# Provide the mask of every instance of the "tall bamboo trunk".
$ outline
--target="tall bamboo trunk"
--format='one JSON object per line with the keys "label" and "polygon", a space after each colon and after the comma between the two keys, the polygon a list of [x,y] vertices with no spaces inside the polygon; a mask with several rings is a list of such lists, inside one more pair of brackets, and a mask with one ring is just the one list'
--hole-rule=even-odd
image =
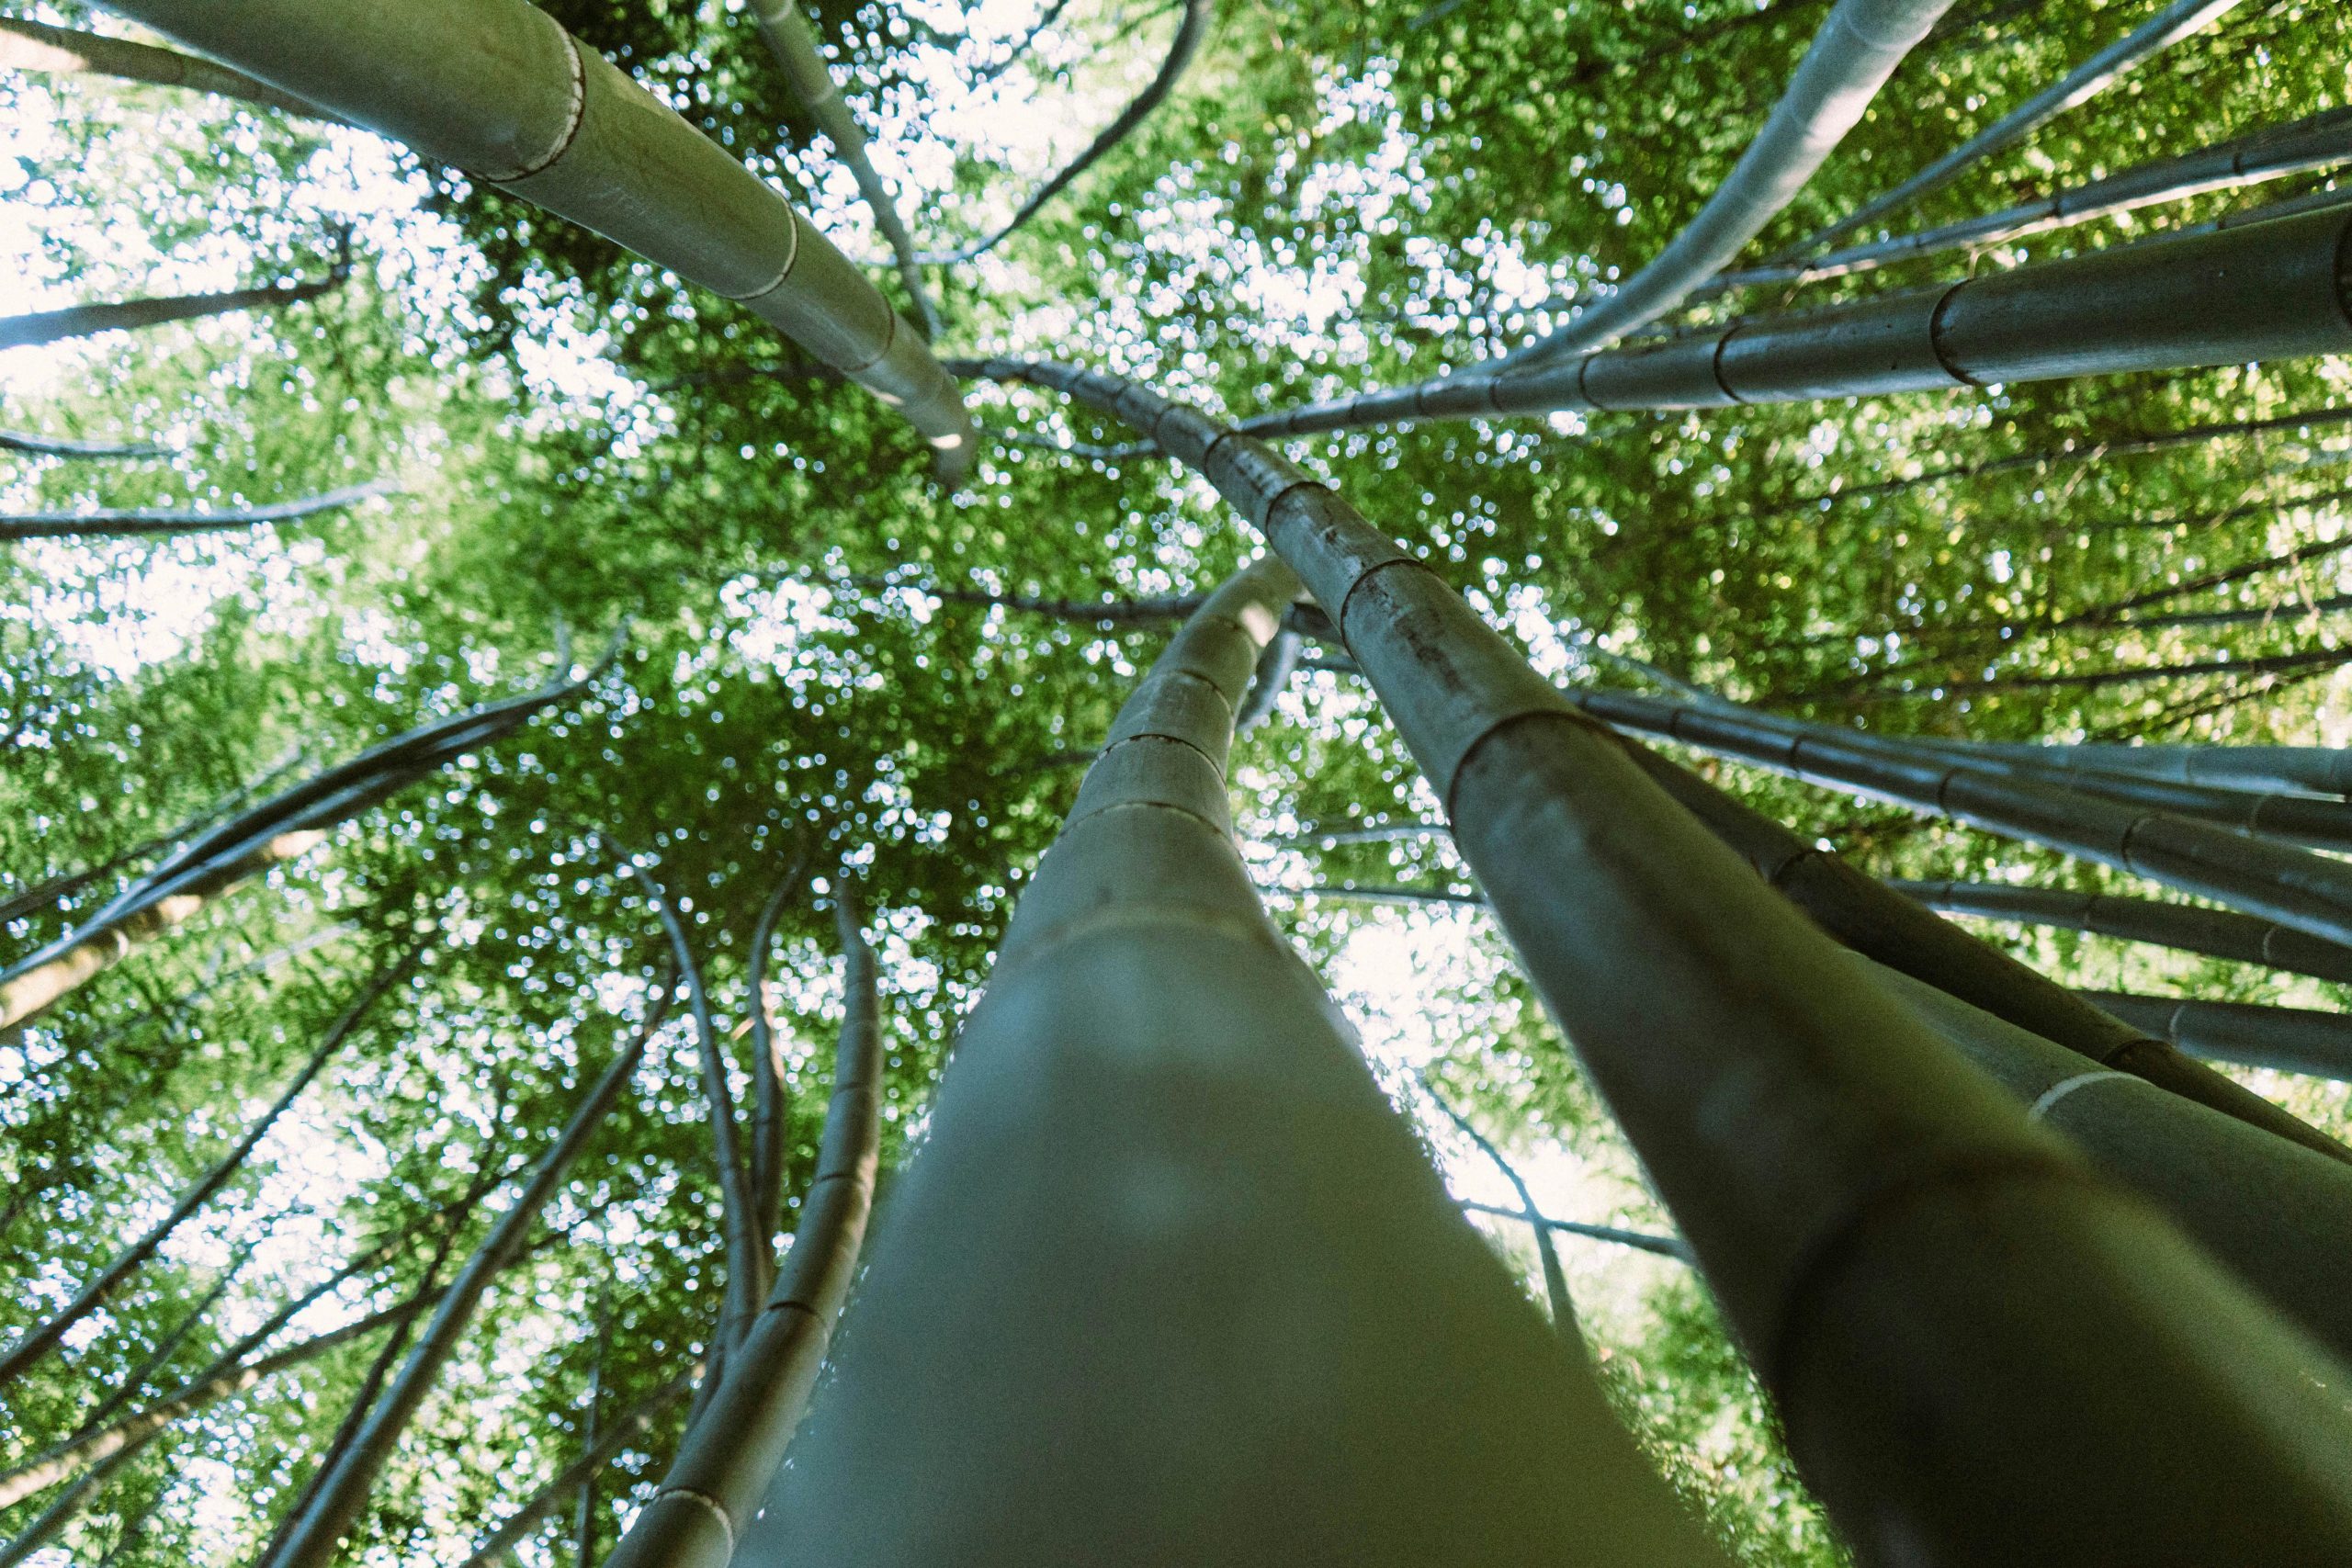
{"label": "tall bamboo trunk", "polygon": [[1577,712],[1437,578],[1323,487],[1267,449],[1124,381],[1059,367],[991,360],[989,374],[1056,387],[1143,427],[1264,530],[1327,609],[1445,806],[1459,843],[1539,987],[1677,1219],[1784,1419],[1792,1452],[1865,1561],[1888,1563],[2314,1562],[2352,1554],[2352,1418],[2320,1387],[2347,1376],[2326,1351],[2249,1295],[2159,1215],[2101,1178],[1852,962],[1654,786],[1616,738]]}
{"label": "tall bamboo trunk", "polygon": [[802,1416],[857,1266],[872,1204],[878,1161],[883,1052],[875,963],[845,870],[832,877],[836,922],[843,950],[844,1013],[820,1150],[795,1237],[763,1311],[729,1352],[724,1378],[707,1406],[692,1420],[669,1473],[608,1561],[609,1568],[726,1568],[758,1509]]}
{"label": "tall bamboo trunk", "polygon": [[587,1091],[517,1194],[446,1292],[399,1374],[317,1487],[315,1495],[264,1568],[328,1568],[339,1552],[342,1537],[359,1518],[374,1483],[403,1431],[459,1344],[467,1324],[493,1279],[523,1248],[530,1228],[576,1155],[601,1125],[626,1086],[666,1012],[667,994],[658,999],[607,1068]]}
{"label": "tall bamboo trunk", "polygon": [[1062,832],[1026,886],[984,998],[963,1030],[919,1153],[897,1184],[833,1372],[738,1557],[745,1564],[1176,1564],[1308,1562],[1424,1567],[1532,1561],[1638,1564],[1722,1563],[1620,1429],[1589,1372],[1561,1348],[1446,1195],[1374,1081],[1321,987],[1265,919],[1229,835],[1224,768],[1234,709],[1298,583],[1269,558],[1227,583],[1180,632],[1123,708]]}
{"label": "tall bamboo trunk", "polygon": [[1897,881],[1888,886],[1934,909],[2031,925],[2074,930],[2273,968],[2352,985],[2352,948],[2321,941],[2272,922],[2228,911],[2110,895],[1999,884],[1945,881]]}
{"label": "tall bamboo trunk", "polygon": [[974,454],[975,430],[957,392],[924,344],[848,259],[781,196],[624,73],[524,0],[407,0],[398,6],[263,0],[191,6],[175,0],[107,0],[108,6],[186,44],[588,228],[695,283],[739,303],[901,412],[930,443],[944,478],[959,479]]}
{"label": "tall bamboo trunk", "polygon": [[1822,309],[1751,316],[1653,345],[1615,348],[1537,367],[1470,368],[1448,377],[1271,412],[1242,422],[1243,433],[1279,436],[1409,421],[1805,401],[2306,357],[2352,350],[2352,321],[2336,258],[2352,229],[2352,206],[2341,205],[2210,233],[2164,237]]}

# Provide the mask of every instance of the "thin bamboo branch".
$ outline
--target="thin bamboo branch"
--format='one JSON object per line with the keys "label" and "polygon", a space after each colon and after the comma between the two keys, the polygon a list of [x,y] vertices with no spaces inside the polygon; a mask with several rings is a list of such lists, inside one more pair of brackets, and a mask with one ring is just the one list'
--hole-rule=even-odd
{"label": "thin bamboo branch", "polygon": [[173,38],[593,231],[751,311],[900,412],[928,441],[944,480],[959,480],[973,457],[976,431],[957,392],[919,334],[902,321],[864,275],[783,197],[628,75],[526,0],[411,0],[396,7],[320,6],[306,0],[243,0],[235,6],[187,6],[178,0],[108,0],[109,6]]}
{"label": "thin bamboo branch", "polygon": [[846,581],[869,589],[919,593],[943,602],[1007,609],[1062,620],[1115,626],[1134,623],[1181,620],[1198,608],[1204,595],[1169,595],[1094,601],[994,592],[983,590],[899,581],[880,577],[854,577]]}
{"label": "thin bamboo branch", "polygon": [[398,481],[380,479],[299,499],[230,512],[214,512],[180,509],[96,509],[76,512],[42,512],[0,515],[0,539],[69,537],[118,537],[173,536],[247,528],[303,518],[356,506],[368,500],[401,493]]}
{"label": "thin bamboo branch", "polygon": [[0,317],[0,349],[42,344],[109,332],[136,330],[172,322],[245,310],[279,309],[316,298],[339,287],[346,275],[340,265],[325,277],[299,283],[211,293],[139,299]]}
{"label": "thin bamboo branch", "polygon": [[2099,94],[2165,50],[2204,30],[2235,6],[2239,0],[2172,0],[2150,18],[1907,179],[1769,258],[1771,263],[1785,262],[1820,250],[1836,239],[1944,187],[1982,161],[2026,140],[2043,125]]}
{"label": "thin bamboo branch", "polygon": [[2269,675],[2331,669],[2352,661],[2352,649],[2320,648],[2277,655],[2193,660],[2165,664],[2106,668],[2089,671],[2028,671],[1969,679],[1935,679],[1923,675],[1919,684],[1865,689],[1855,694],[1853,701],[1871,704],[1902,701],[1929,695],[1939,697],[2012,690],[2094,690],[2213,675]]}
{"label": "thin bamboo branch", "polygon": [[[1653,1235],[1609,1226],[1541,1216],[1534,1222],[1546,1231],[1608,1242],[1689,1264],[1694,1261],[1687,1245],[1676,1237]],[[1521,1210],[1466,1201],[1460,1205],[1464,1210],[1525,1221],[1528,1217]]]}
{"label": "thin bamboo branch", "polygon": [[937,337],[941,322],[920,270],[911,237],[890,193],[870,160],[865,134],[839,92],[839,85],[821,57],[814,33],[797,0],[752,0],[752,17],[798,102],[833,145],[837,155],[849,169],[895,259],[901,278],[918,310],[926,338]]}
{"label": "thin bamboo branch", "polygon": [[[0,450],[17,451],[29,455],[73,457],[135,459],[171,457],[171,450],[147,443],[102,443],[0,430]],[[0,17],[0,31],[5,31],[10,19]]]}
{"label": "thin bamboo branch", "polygon": [[1168,53],[1154,78],[1082,152],[1040,185],[1004,224],[987,236],[957,249],[920,256],[924,264],[951,265],[967,263],[988,254],[1033,219],[1046,205],[1140,126],[1171,93],[1208,33],[1215,13],[1213,0],[1183,0],[1183,11]]}
{"label": "thin bamboo branch", "polygon": [[[1437,577],[1302,471],[1264,446],[1116,378],[1065,367],[995,359],[988,374],[1056,388],[1149,431],[1296,561],[1420,762],[1505,930],[1682,1229],[1786,1420],[1792,1450],[1864,1559],[1950,1563],[2165,1556],[2193,1533],[2216,1555],[2293,1561],[2352,1552],[2352,1438],[2343,1410],[2312,1385],[2346,1377],[2324,1350],[2235,1285],[2165,1220],[2086,1168],[1885,987],[1862,982],[1849,958],[1713,841],[1637,765],[1622,741],[1578,713]],[[2179,1372],[2152,1375],[2146,1357],[2158,1343]],[[2224,1481],[2211,1466],[2222,1451],[2244,1476]],[[2267,1500],[2259,1512],[2237,1506],[2249,1487]]]}
{"label": "thin bamboo branch", "polygon": [[981,68],[973,74],[973,85],[982,85],[1001,75],[1025,56],[1041,36],[1057,21],[1068,8],[1071,0],[1051,0],[1037,19],[1008,51],[1001,60]]}
{"label": "thin bamboo branch", "polygon": [[1599,348],[1669,312],[1724,265],[1785,209],[1862,115],[1903,60],[1941,17],[1952,0],[1838,0],[1756,137],[1702,209],[1668,246],[1618,288],[1584,310],[1565,326],[1497,360],[1497,367],[1546,362]]}
{"label": "thin bamboo branch", "polygon": [[1589,1353],[1547,1220],[1522,1177],[1498,1147],[1430,1083],[1426,1073],[1415,1075],[1425,1094],[1460,1132],[1466,1135],[1505,1178],[1520,1199],[1520,1217],[1530,1226],[1534,1236],[1554,1329],[1563,1341],[1582,1353]]}
{"label": "thin bamboo branch", "polygon": [[243,1245],[204,1293],[180,1317],[141,1364],[130,1371],[76,1427],[69,1437],[80,1437],[103,1427],[120,1408],[147,1389],[200,1323],[220,1301],[258,1247],[258,1240]]}
{"label": "thin bamboo branch", "polygon": [[668,994],[659,995],[629,1039],[579,1103],[517,1195],[450,1284],[391,1386],[371,1409],[348,1448],[319,1483],[315,1496],[266,1568],[326,1568],[335,1558],[340,1539],[358,1517],[379,1472],[457,1346],[474,1310],[494,1278],[523,1249],[530,1227],[574,1157],[601,1125],[628,1081],[667,1011]]}
{"label": "thin bamboo branch", "polygon": [[614,1553],[606,1568],[728,1568],[739,1535],[752,1521],[805,1408],[838,1315],[854,1279],[871,1207],[879,1155],[883,1050],[875,962],[846,870],[830,879],[844,970],[844,1010],[832,1089],[816,1168],[791,1248],[765,1306],[747,1332],[732,1337],[724,1378],[707,1408],[691,1422],[670,1470]]}
{"label": "thin bamboo branch", "polygon": [[171,1210],[141,1235],[126,1246],[63,1305],[0,1354],[0,1387],[4,1387],[61,1342],[64,1335],[90,1314],[187,1219],[199,1209],[232,1178],[278,1120],[310,1085],[380,998],[408,976],[423,948],[418,943],[399,959],[383,966],[321,1039],[320,1043],[277,1097],[220,1158],[182,1193]]}
{"label": "thin bamboo branch", "polygon": [[0,69],[56,75],[96,75],[144,84],[184,88],[298,116],[342,123],[337,118],[243,73],[209,61],[143,44],[60,28],[21,17],[0,17]]}

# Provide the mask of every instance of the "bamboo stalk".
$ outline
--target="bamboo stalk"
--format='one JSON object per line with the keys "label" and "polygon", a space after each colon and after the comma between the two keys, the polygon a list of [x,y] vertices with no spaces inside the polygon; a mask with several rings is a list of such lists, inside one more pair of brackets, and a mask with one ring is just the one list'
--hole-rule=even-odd
{"label": "bamboo stalk", "polygon": [[1889,886],[1935,909],[2031,925],[2073,930],[2268,967],[2352,985],[2352,948],[2322,942],[2272,922],[2228,911],[2103,894],[2007,885],[1947,881],[1895,881]]}
{"label": "bamboo stalk", "polygon": [[2138,209],[2352,162],[2352,110],[2338,107],[2177,156],[2157,160],[1992,212],[1927,229],[1831,250],[1808,258],[1724,272],[1690,296],[1694,301],[1732,288],[1797,283],[1849,275],[1964,248],[1986,247]]}
{"label": "bamboo stalk", "polygon": [[2168,236],[1814,310],[1753,315],[1656,345],[1610,349],[1535,367],[1474,367],[1453,376],[1270,412],[1240,423],[1242,434],[1282,436],[1417,420],[1729,406],[1856,397],[2292,358],[2352,350],[2352,321],[2336,258],[2352,229],[2352,206],[2342,205],[2208,233]]}
{"label": "bamboo stalk", "polygon": [[1941,17],[1952,0],[1838,0],[1757,135],[1709,200],[1668,246],[1615,290],[1589,306],[1565,326],[1498,359],[1497,366],[1536,364],[1599,348],[1669,312],[1724,265],[1785,209],[1860,118],[1903,60]]}
{"label": "bamboo stalk", "polygon": [[2172,0],[2144,22],[1921,170],[1846,216],[1825,226],[1769,259],[1780,263],[1817,251],[1837,238],[1944,187],[1982,161],[2025,140],[2043,125],[2093,97],[2165,50],[2204,30],[2235,6],[2239,0]]}
{"label": "bamboo stalk", "polygon": [[848,259],[780,195],[609,62],[524,0],[409,0],[397,6],[270,0],[190,6],[175,0],[108,0],[109,6],[174,39],[572,221],[744,307],[899,412],[929,441],[944,479],[959,480],[974,454],[975,429],[958,393],[925,344]]}
{"label": "bamboo stalk", "polygon": [[276,309],[314,299],[340,286],[345,276],[340,265],[326,277],[304,282],[220,292],[130,299],[0,317],[0,349],[37,345],[115,331],[128,331],[250,310]]}
{"label": "bamboo stalk", "polygon": [[1304,637],[1286,624],[1279,628],[1260,656],[1250,686],[1235,716],[1236,736],[1246,734],[1272,714],[1298,665],[1304,651]]}
{"label": "bamboo stalk", "polygon": [[512,1555],[541,1520],[594,1479],[621,1450],[640,1439],[661,1416],[695,1387],[701,1373],[698,1366],[685,1371],[651,1391],[600,1430],[582,1453],[537,1491],[477,1547],[460,1568],[489,1568]]}
{"label": "bamboo stalk", "polygon": [[2064,1134],[2099,1168],[2149,1199],[2269,1303],[2341,1356],[2352,1356],[2352,1168],[2283,1142],[2207,1108],[2171,1096],[2132,1076],[2084,1068],[2080,1057],[1924,984],[1857,960],[1903,995],[1928,1022],[2030,1108],[2028,1116]]}
{"label": "bamboo stalk", "polygon": [[0,69],[56,75],[96,75],[145,84],[184,88],[299,116],[335,121],[337,118],[257,80],[213,62],[159,48],[11,17],[0,18]]}
{"label": "bamboo stalk", "polygon": [[2352,1016],[2324,1010],[2098,992],[2086,993],[2094,1003],[2198,1056],[2290,1073],[2352,1082]]}
{"label": "bamboo stalk", "polygon": [[821,58],[813,30],[797,0],[752,0],[752,17],[799,103],[832,143],[837,155],[849,169],[893,255],[901,278],[920,313],[926,338],[937,337],[941,321],[922,276],[911,237],[889,191],[870,160],[865,133],[840,94],[838,83]]}
{"label": "bamboo stalk", "polygon": [[1150,82],[1081,152],[1042,183],[1002,226],[983,238],[954,250],[922,255],[920,259],[926,264],[953,265],[967,263],[988,254],[1031,220],[1045,206],[1140,126],[1171,93],[1207,36],[1215,13],[1214,0],[1182,0],[1182,14],[1160,68]]}
{"label": "bamboo stalk", "polygon": [[170,1211],[142,1234],[126,1246],[63,1305],[0,1354],[0,1387],[4,1387],[61,1342],[66,1333],[98,1307],[141,1263],[153,1255],[168,1236],[228,1182],[299,1096],[309,1087],[379,1000],[407,977],[422,950],[420,943],[398,960],[382,967],[325,1033],[318,1045],[277,1097],[227,1151],[183,1191]]}
{"label": "bamboo stalk", "polygon": [[783,1084],[786,1071],[770,1018],[764,985],[776,926],[787,897],[802,885],[807,861],[806,844],[797,847],[792,863],[764,902],[752,935],[747,976],[748,1007],[752,1033],[754,1109],[749,1182],[754,1235],[761,1266],[758,1292],[763,1299],[774,1279],[775,1241],[780,1224],[784,1176],[786,1123]]}
{"label": "bamboo stalk", "polygon": [[2143,777],[2221,789],[2275,794],[2302,793],[2352,797],[2352,750],[2273,745],[2243,746],[2149,743],[2056,744],[1973,742],[1973,750],[2028,760],[2072,777],[2101,774]]}
{"label": "bamboo stalk", "polygon": [[2316,1387],[2346,1377],[2328,1353],[2227,1279],[2164,1219],[2087,1169],[1883,987],[1860,982],[1848,958],[1655,787],[1617,739],[1577,711],[1436,577],[1308,477],[1266,448],[1140,389],[1096,372],[997,359],[988,373],[1057,388],[1145,428],[1268,533],[1327,608],[1445,805],[1459,844],[1554,1013],[1636,1149],[1784,1416],[1792,1450],[1866,1562],[2321,1561],[2352,1551],[2352,1439],[2344,1412]]}
{"label": "bamboo stalk", "polygon": [[230,512],[210,512],[182,509],[97,509],[77,512],[58,511],[0,515],[0,540],[57,537],[119,537],[172,536],[255,527],[266,524],[296,520],[355,506],[367,500],[401,492],[397,481],[378,480],[303,498]]}
{"label": "bamboo stalk", "polygon": [[467,1324],[495,1275],[522,1250],[529,1229],[573,1158],[598,1128],[628,1083],[667,1010],[666,990],[653,1004],[625,1046],[580,1101],[552,1144],[446,1292],[392,1384],[372,1408],[349,1445],[319,1483],[315,1495],[265,1568],[327,1568],[338,1552],[340,1540],[357,1519],[381,1467],[461,1338]]}
{"label": "bamboo stalk", "polygon": [[884,1051],[875,963],[845,870],[831,879],[844,968],[844,1013],[820,1150],[796,1236],[767,1303],[747,1333],[733,1338],[724,1378],[705,1412],[692,1421],[667,1476],[608,1561],[608,1568],[727,1568],[741,1533],[751,1523],[803,1412],[855,1272],[873,1200],[878,1160]]}
{"label": "bamboo stalk", "polygon": [[[136,459],[170,457],[171,450],[147,443],[105,443],[49,436],[29,433],[0,430],[0,450],[17,451],[29,455],[72,457]],[[9,18],[0,18],[0,33],[9,26]],[[5,44],[0,44],[0,53],[5,53]]]}
{"label": "bamboo stalk", "polygon": [[1116,1562],[1143,1568],[1244,1562],[1411,1562],[1418,1568],[1558,1559],[1648,1568],[1724,1562],[1644,1465],[1584,1367],[1565,1355],[1487,1246],[1459,1215],[1314,979],[1265,919],[1229,834],[1224,770],[1235,708],[1298,582],[1282,563],[1264,558],[1221,588],[1175,637],[1123,708],[1061,833],[1026,886],[984,998],[963,1029],[918,1155],[900,1178],[825,1389],[738,1555],[741,1561],[996,1564]]}

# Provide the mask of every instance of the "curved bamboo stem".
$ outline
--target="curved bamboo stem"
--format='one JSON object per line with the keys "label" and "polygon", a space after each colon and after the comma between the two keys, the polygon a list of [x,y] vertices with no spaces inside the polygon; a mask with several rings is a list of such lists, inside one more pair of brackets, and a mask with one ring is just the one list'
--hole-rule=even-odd
{"label": "curved bamboo stem", "polygon": [[990,252],[1032,220],[1045,206],[1141,125],[1171,93],[1207,35],[1215,14],[1214,0],[1182,0],[1183,9],[1169,51],[1154,78],[1080,154],[1041,184],[1023,203],[1006,223],[984,238],[951,251],[925,254],[918,258],[925,264],[954,265],[970,262]]}
{"label": "curved bamboo stem", "polygon": [[413,0],[395,7],[319,6],[305,0],[243,0],[235,6],[188,6],[176,0],[109,0],[110,6],[174,39],[577,223],[744,307],[900,412],[928,440],[944,479],[959,480],[973,457],[976,431],[956,390],[927,347],[852,263],[780,195],[620,70],[524,0]]}
{"label": "curved bamboo stem", "polygon": [[871,1209],[878,1161],[883,1051],[875,961],[845,870],[832,877],[835,916],[843,953],[844,1011],[833,1082],[817,1166],[795,1237],[763,1311],[730,1349],[724,1377],[706,1409],[692,1420],[670,1472],[607,1562],[609,1568],[727,1568],[741,1533],[751,1524],[806,1405],[856,1268]]}
{"label": "curved bamboo stem", "polygon": [[1927,37],[1952,0],[1838,0],[1755,139],[1702,209],[1668,245],[1616,289],[1544,338],[1500,357],[1496,367],[1541,363],[1600,348],[1672,310],[1734,256],[1788,205],[1854,125],[1909,51]]}
{"label": "curved bamboo stem", "polygon": [[[998,359],[988,373],[1057,388],[1138,425],[1205,476],[1302,570],[1445,804],[1459,843],[1546,1000],[1650,1172],[1785,1417],[1792,1450],[1863,1556],[1931,1563],[2161,1557],[2189,1531],[2222,1555],[2293,1559],[2352,1551],[2352,1439],[2343,1411],[2300,1390],[2343,1377],[2327,1353],[2233,1284],[2163,1219],[2091,1174],[1885,987],[1859,983],[1849,959],[1695,825],[1609,732],[1580,715],[1430,570],[1280,456],[1146,390],[1097,372]],[[2209,1470],[2223,1428],[2236,1479]],[[2157,1344],[2176,1371],[2154,1374],[2143,1358]],[[2270,1504],[2257,1515],[2235,1502],[2250,1487]]]}

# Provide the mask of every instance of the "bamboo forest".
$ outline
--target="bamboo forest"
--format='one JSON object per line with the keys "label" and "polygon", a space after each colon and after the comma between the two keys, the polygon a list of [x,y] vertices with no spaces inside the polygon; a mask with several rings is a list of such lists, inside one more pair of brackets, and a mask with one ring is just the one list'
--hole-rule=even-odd
{"label": "bamboo forest", "polygon": [[0,1567],[836,1568],[1555,1564],[1603,1568],[2278,1568],[2352,1560],[2352,6],[2297,0],[11,0],[0,39]]}

